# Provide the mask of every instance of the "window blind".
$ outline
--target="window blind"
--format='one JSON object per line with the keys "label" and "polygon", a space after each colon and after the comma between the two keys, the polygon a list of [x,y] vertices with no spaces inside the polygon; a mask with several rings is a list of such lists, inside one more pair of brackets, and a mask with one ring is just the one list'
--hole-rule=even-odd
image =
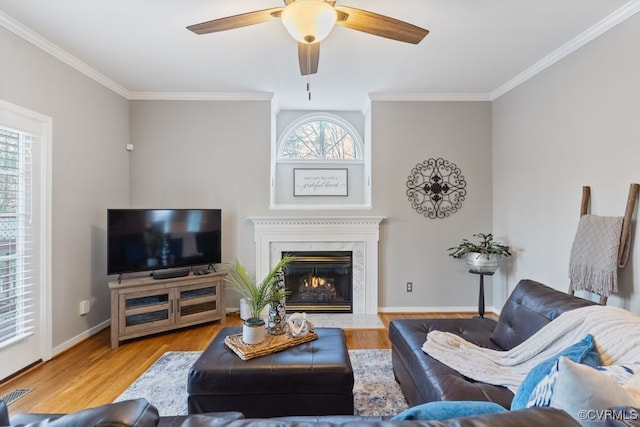
{"label": "window blind", "polygon": [[32,183],[33,179],[32,148],[33,137],[28,134],[0,127],[0,347],[25,337],[33,333],[34,309],[34,269],[35,255],[32,222]]}

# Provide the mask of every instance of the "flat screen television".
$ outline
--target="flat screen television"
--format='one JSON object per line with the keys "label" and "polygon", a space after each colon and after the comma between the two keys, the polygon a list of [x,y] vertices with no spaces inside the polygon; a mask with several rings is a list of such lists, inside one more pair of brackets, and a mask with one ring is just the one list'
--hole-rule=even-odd
{"label": "flat screen television", "polygon": [[211,266],[221,262],[221,209],[107,209],[107,271],[108,275],[190,267],[202,265]]}

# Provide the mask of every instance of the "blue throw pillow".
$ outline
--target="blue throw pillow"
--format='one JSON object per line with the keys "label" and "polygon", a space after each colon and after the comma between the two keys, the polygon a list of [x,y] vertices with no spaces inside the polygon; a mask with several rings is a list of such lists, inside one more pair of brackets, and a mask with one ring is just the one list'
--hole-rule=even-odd
{"label": "blue throw pillow", "polygon": [[506,409],[500,405],[492,402],[480,401],[435,401],[419,405],[408,409],[393,417],[391,420],[444,420],[452,418],[464,417],[492,413],[497,413],[506,412]]}
{"label": "blue throw pillow", "polygon": [[562,356],[566,357],[572,361],[594,367],[600,365],[600,360],[597,352],[595,348],[593,337],[590,333],[582,340],[574,344],[539,364],[530,371],[518,389],[513,399],[511,406],[511,410],[515,410],[525,408],[532,392],[536,386],[544,377],[548,375],[558,359]]}

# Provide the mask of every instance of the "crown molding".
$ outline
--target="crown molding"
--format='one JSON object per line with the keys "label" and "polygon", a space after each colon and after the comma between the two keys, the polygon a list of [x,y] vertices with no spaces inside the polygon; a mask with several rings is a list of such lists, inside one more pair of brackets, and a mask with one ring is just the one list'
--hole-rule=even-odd
{"label": "crown molding", "polygon": [[132,92],[77,58],[71,54],[9,16],[0,10],[0,25],[59,60],[111,90],[128,100],[178,100],[227,101],[272,101],[274,94],[267,92],[243,93],[234,92],[214,93],[161,92]]}
{"label": "crown molding", "polygon": [[49,41],[40,35],[4,13],[0,10],[0,25],[61,61],[123,97],[128,99],[130,93],[127,89],[120,85],[63,49]]}
{"label": "crown molding", "polygon": [[379,101],[414,101],[418,102],[423,101],[491,101],[489,94],[479,93],[393,93],[370,93],[368,94],[370,101],[374,102]]}
{"label": "crown molding", "polygon": [[[511,79],[490,93],[369,93],[362,110],[367,112],[372,101],[493,101],[531,78],[637,13],[640,12],[640,0],[631,0],[605,18]],[[9,16],[0,10],[0,25],[78,71],[128,100],[173,100],[204,101],[271,101],[276,107],[278,103],[273,93],[267,92],[240,92],[202,93],[180,92],[132,92],[69,53]]]}
{"label": "crown molding", "polygon": [[129,92],[128,100],[145,100],[196,101],[265,101],[272,102],[274,98],[274,94],[270,92]]}
{"label": "crown molding", "polygon": [[536,75],[598,37],[626,20],[640,11],[640,0],[632,0],[583,32],[533,65],[493,91],[489,95],[490,100],[493,101]]}

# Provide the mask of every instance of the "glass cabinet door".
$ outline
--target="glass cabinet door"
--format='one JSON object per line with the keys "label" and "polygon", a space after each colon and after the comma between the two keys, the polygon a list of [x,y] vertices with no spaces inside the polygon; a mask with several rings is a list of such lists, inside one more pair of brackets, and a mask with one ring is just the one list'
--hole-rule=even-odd
{"label": "glass cabinet door", "polygon": [[134,332],[139,329],[142,330],[155,326],[163,326],[172,323],[172,303],[170,290],[158,290],[135,293],[120,294],[120,310],[124,311],[119,317],[122,324],[120,325],[125,333],[129,333]]}
{"label": "glass cabinet door", "polygon": [[176,289],[177,294],[178,308],[176,315],[176,322],[186,322],[199,320],[214,315],[218,315],[220,310],[219,301],[219,295],[218,284],[212,283],[199,284],[183,287]]}

